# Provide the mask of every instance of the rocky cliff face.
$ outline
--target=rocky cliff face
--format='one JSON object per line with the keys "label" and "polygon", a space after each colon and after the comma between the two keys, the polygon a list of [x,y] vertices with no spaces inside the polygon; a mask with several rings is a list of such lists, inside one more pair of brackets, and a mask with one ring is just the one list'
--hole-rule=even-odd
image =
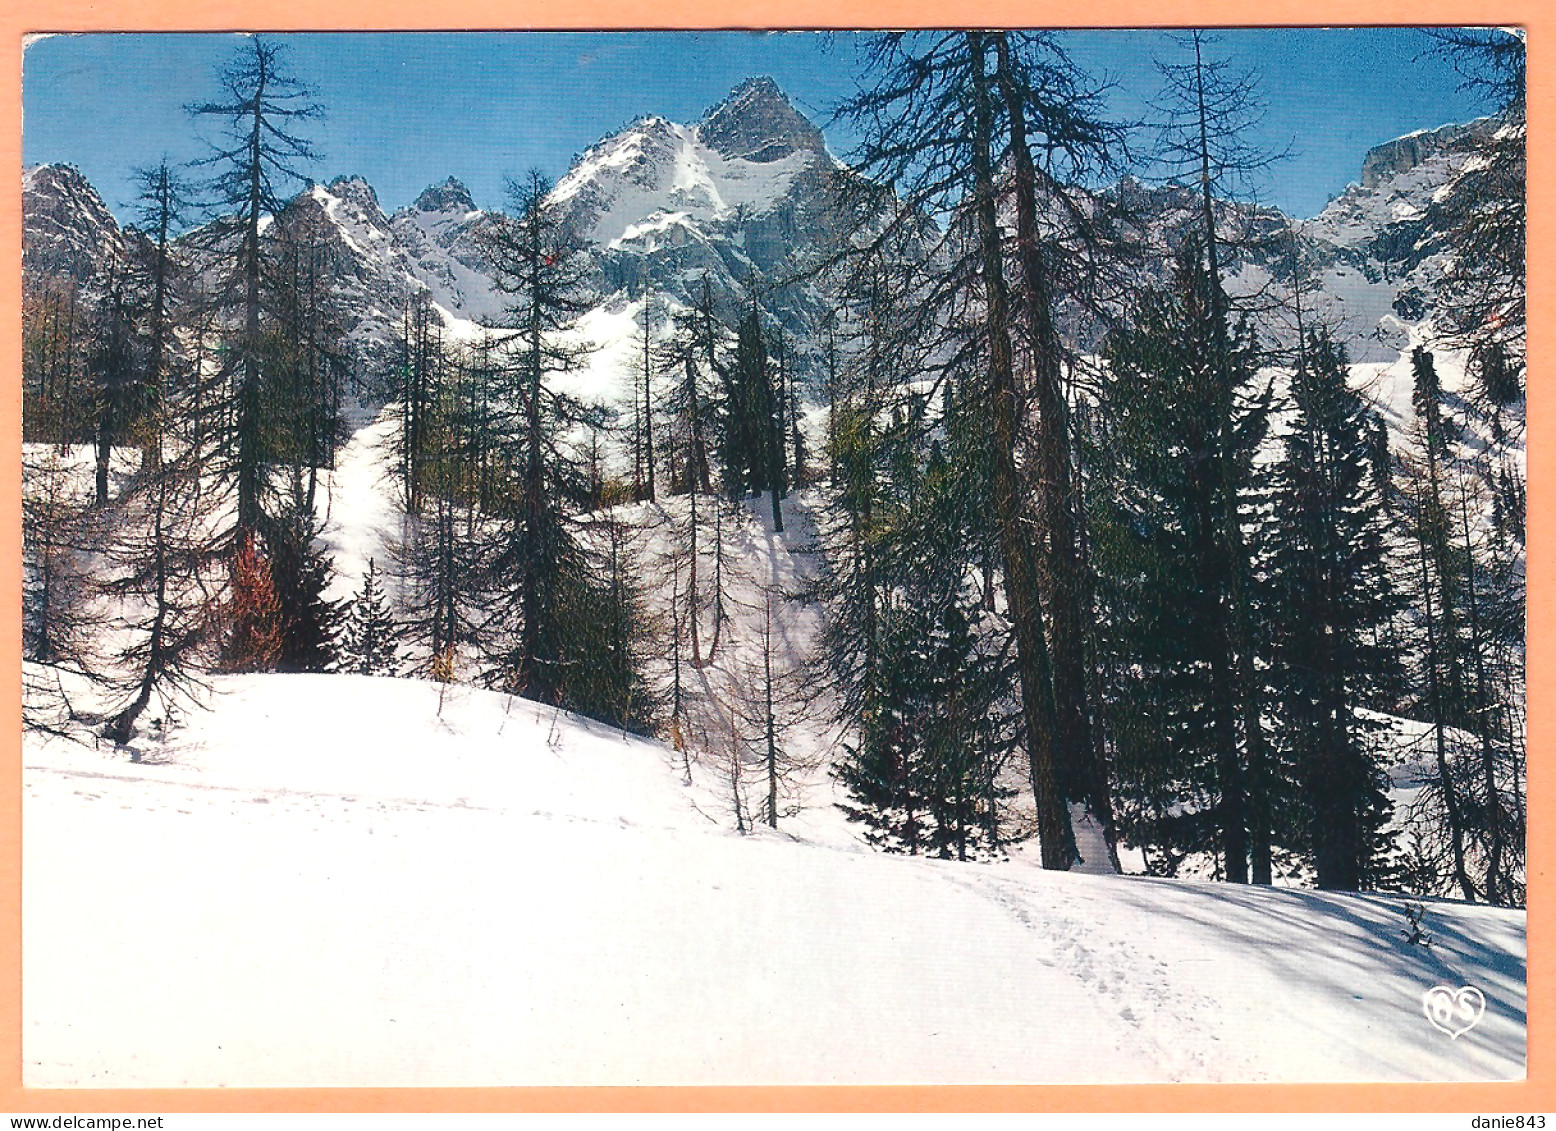
{"label": "rocky cliff face", "polygon": [[1443,219],[1456,195],[1467,191],[1463,179],[1501,123],[1493,119],[1480,119],[1468,124],[1411,135],[1372,148],[1364,157],[1360,179],[1331,201],[1316,218],[1298,225],[1318,273],[1319,312],[1334,319],[1356,343],[1352,349],[1353,360],[1389,360],[1409,343],[1413,330],[1432,319],[1443,277],[1455,254]]}
{"label": "rocky cliff face", "polygon": [[1486,118],[1462,125],[1449,124],[1430,131],[1419,131],[1375,146],[1366,153],[1363,161],[1360,184],[1363,189],[1376,189],[1393,176],[1411,171],[1432,157],[1451,150],[1468,148],[1489,135],[1493,127],[1492,119]]}
{"label": "rocky cliff face", "polygon": [[412,207],[415,211],[428,212],[466,213],[476,211],[474,202],[464,184],[451,175],[443,184],[428,187],[417,198]]}
{"label": "rocky cliff face", "polygon": [[697,131],[701,142],[722,157],[766,164],[803,152],[825,155],[826,149],[822,132],[800,113],[771,78],[764,76],[747,80],[735,88],[727,98],[708,113]]}
{"label": "rocky cliff face", "polygon": [[24,287],[39,287],[47,280],[68,281],[88,289],[106,266],[123,259],[128,246],[117,222],[94,189],[73,165],[42,165],[24,171],[22,206],[22,264]]}

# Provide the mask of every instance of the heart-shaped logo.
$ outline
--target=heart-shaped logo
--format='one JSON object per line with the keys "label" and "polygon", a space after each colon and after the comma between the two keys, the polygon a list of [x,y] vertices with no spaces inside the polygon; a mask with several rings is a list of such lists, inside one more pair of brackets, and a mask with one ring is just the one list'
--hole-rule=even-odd
{"label": "heart-shaped logo", "polygon": [[1481,990],[1473,986],[1464,986],[1456,990],[1446,986],[1436,986],[1426,992],[1423,998],[1424,1013],[1431,1024],[1455,1039],[1474,1028],[1484,1014],[1485,1008],[1485,997]]}

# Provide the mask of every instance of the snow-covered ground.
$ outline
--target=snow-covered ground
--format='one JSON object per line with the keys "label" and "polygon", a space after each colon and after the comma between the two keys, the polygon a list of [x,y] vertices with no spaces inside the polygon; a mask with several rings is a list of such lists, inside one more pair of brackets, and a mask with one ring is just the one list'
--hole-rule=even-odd
{"label": "snow-covered ground", "polygon": [[[1405,942],[1405,900],[1045,872],[1019,861],[987,866],[911,859],[765,830],[743,836],[705,810],[670,749],[492,693],[407,680],[275,675],[218,679],[209,710],[141,746],[145,761],[56,739],[24,746],[24,1082],[29,1086],[406,1085],[1509,1079],[1524,1074],[1525,924],[1523,913],[1427,901],[1429,948]],[[1476,1028],[1454,1040],[1426,1021],[1422,995],[1434,985],[1481,988],[1487,1008]]]}

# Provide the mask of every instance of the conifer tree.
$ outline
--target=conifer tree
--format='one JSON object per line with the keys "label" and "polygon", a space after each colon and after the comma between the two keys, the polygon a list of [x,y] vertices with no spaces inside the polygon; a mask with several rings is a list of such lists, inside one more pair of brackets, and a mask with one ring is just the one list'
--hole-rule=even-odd
{"label": "conifer tree", "polygon": [[[1223,281],[1231,244],[1216,201],[1232,199],[1281,155],[1257,148],[1250,140],[1264,113],[1253,72],[1235,73],[1225,60],[1207,57],[1214,40],[1196,28],[1181,40],[1193,60],[1179,63],[1157,62],[1165,84],[1156,106],[1160,120],[1160,159],[1172,175],[1197,184],[1195,244],[1203,258],[1207,289],[1205,307],[1210,333],[1206,346],[1217,371],[1215,381],[1226,390],[1237,386],[1230,359],[1236,313]],[[1236,491],[1221,491],[1222,505],[1233,509],[1219,520],[1230,572],[1227,592],[1233,676],[1244,768],[1233,794],[1224,796],[1222,804],[1246,810],[1246,819],[1224,819],[1226,877],[1233,882],[1272,882],[1271,825],[1273,817],[1261,681],[1256,658],[1261,648],[1253,596],[1252,555],[1243,543],[1243,524],[1236,513]],[[1221,412],[1223,423],[1230,427],[1232,413]],[[1221,445],[1230,448],[1234,442],[1228,435]],[[1246,824],[1246,835],[1237,831],[1238,824]]]}
{"label": "conifer tree", "polygon": [[1348,363],[1344,348],[1323,331],[1309,335],[1291,381],[1293,409],[1274,480],[1268,588],[1275,643],[1274,707],[1279,741],[1301,791],[1298,801],[1307,821],[1305,845],[1312,854],[1319,887],[1353,890],[1387,880],[1382,828],[1390,813],[1382,770],[1368,744],[1369,727],[1360,709],[1370,705],[1394,658],[1377,644],[1377,631],[1397,608],[1385,552],[1383,507],[1371,466],[1370,412],[1347,383]]}
{"label": "conifer tree", "polygon": [[[1122,131],[1102,118],[1099,93],[1050,35],[1004,33],[990,36],[995,52],[996,85],[1006,117],[1014,189],[1020,286],[1014,296],[1028,358],[1026,380],[1035,414],[1031,414],[1031,444],[1038,467],[1033,483],[1039,518],[1048,535],[1041,544],[1043,604],[1052,639],[1057,765],[1066,797],[1084,801],[1100,823],[1115,869],[1118,865],[1108,770],[1094,723],[1083,626],[1089,583],[1082,558],[1068,402],[1060,377],[1065,354],[1055,322],[1060,290],[1053,268],[1067,262],[1071,276],[1106,280],[1118,240],[1109,231],[1108,208],[1083,199],[1072,186],[1114,168],[1113,151],[1122,147]],[[1039,223],[1039,191],[1046,216],[1062,218],[1059,227]],[[1071,278],[1070,295],[1085,295]]]}
{"label": "conifer tree", "polygon": [[101,302],[92,346],[88,354],[87,368],[92,384],[92,404],[95,429],[95,498],[99,508],[108,504],[110,461],[113,450],[129,433],[142,406],[143,388],[136,329],[130,303],[126,272],[115,269],[106,282],[107,290]]}
{"label": "conifer tree", "polygon": [[22,514],[23,581],[21,614],[22,659],[34,663],[64,667],[84,674],[96,665],[91,662],[88,634],[93,624],[89,607],[90,583],[81,555],[92,546],[94,525],[87,510],[72,490],[72,470],[53,445],[43,449],[24,450]]}
{"label": "conifer tree", "polygon": [[[1100,136],[1088,129],[1059,129],[1037,136],[1059,118],[1012,116],[1011,104],[1033,111],[1032,91],[1047,90],[1058,108],[1074,73],[1051,41],[999,32],[932,32],[881,36],[870,48],[870,85],[841,109],[864,137],[855,163],[868,177],[891,185],[901,204],[885,221],[868,220],[859,236],[866,259],[887,239],[915,237],[938,263],[940,276],[909,292],[918,308],[917,334],[939,340],[948,367],[978,365],[984,378],[976,395],[985,402],[984,458],[994,553],[987,580],[999,573],[1023,714],[1022,726],[1044,867],[1066,869],[1076,858],[1066,800],[1106,810],[1105,774],[1094,762],[1099,747],[1085,740],[1085,678],[1061,680],[1063,720],[1057,703],[1048,616],[1079,622],[1055,603],[1057,577],[1045,546],[1038,546],[1023,467],[1066,452],[1068,444],[1061,413],[1049,408],[1037,453],[1032,453],[1026,408],[1017,398],[1027,374],[1018,371],[1018,346],[1049,364],[1055,361],[1035,317],[1043,304],[1042,279],[1023,275],[1024,292],[1012,295],[1006,240],[998,211],[1007,168],[1031,182],[1039,173],[1033,150],[1045,153],[1043,173],[1086,162]],[[1088,238],[1080,229],[1068,233],[1074,242],[1046,239],[1038,252],[1036,227],[1020,222],[1016,224],[1028,250],[1050,258],[1062,276]],[[1045,498],[1073,508],[1062,482],[1046,481]],[[923,231],[922,216],[946,217],[943,237]],[[1065,651],[1066,674],[1074,675],[1076,650]],[[1059,228],[1078,215],[1058,207]],[[1029,149],[1022,161],[1014,132]],[[1079,599],[1077,585],[1060,603]],[[1071,126],[1089,117],[1082,108]],[[1077,267],[1075,280],[1093,274]]]}
{"label": "conifer tree", "polygon": [[406,641],[414,646],[410,661],[414,670],[448,681],[460,670],[460,647],[477,641],[483,621],[481,547],[469,539],[468,513],[461,508],[453,491],[436,484],[429,489],[420,514],[403,516],[402,534],[394,547],[394,568],[400,592],[402,621]]}
{"label": "conifer tree", "polygon": [[417,289],[408,299],[396,343],[395,372],[397,378],[395,392],[399,424],[395,447],[404,509],[411,514],[420,514],[426,485],[428,465],[438,459],[436,443],[449,441],[448,435],[440,435],[435,420],[440,392],[438,370],[443,358],[441,329],[427,291]]}
{"label": "conifer tree", "polygon": [[726,371],[722,420],[723,428],[721,454],[727,490],[732,499],[771,491],[774,528],[780,532],[784,529],[780,501],[787,489],[783,407],[774,384],[776,371],[770,358],[757,307],[753,305],[741,320],[734,364]]}
{"label": "conifer tree", "polygon": [[509,690],[635,730],[645,726],[651,707],[640,680],[641,611],[629,579],[636,574],[618,527],[608,516],[594,520],[606,535],[605,568],[591,562],[591,550],[581,539],[579,515],[598,502],[584,469],[561,440],[570,430],[603,428],[604,412],[560,390],[553,379],[581,364],[584,351],[567,340],[576,318],[589,308],[577,239],[547,202],[549,186],[537,171],[513,186],[514,214],[488,230],[486,251],[500,290],[508,297],[508,330],[488,427],[502,453],[503,482],[496,489],[489,554],[484,563],[490,590],[497,596],[486,632],[493,678]]}
{"label": "conifer tree", "polygon": [[634,428],[633,432],[634,486],[640,498],[656,499],[656,463],[653,425],[656,407],[653,384],[655,370],[652,325],[651,294],[645,294],[633,382]]}
{"label": "conifer tree", "polygon": [[219,662],[220,670],[230,673],[266,672],[274,670],[283,649],[283,609],[276,590],[270,559],[255,541],[242,542],[231,557],[226,601],[221,611],[224,629]]}
{"label": "conifer tree", "polygon": [[260,533],[266,498],[264,359],[267,324],[267,273],[261,233],[265,219],[281,214],[285,186],[304,180],[303,167],[318,157],[301,130],[323,114],[307,85],[288,71],[285,47],[261,36],[247,37],[218,77],[222,91],[216,100],[191,104],[187,111],[198,121],[210,121],[222,132],[196,166],[210,170],[207,204],[217,217],[205,230],[204,244],[218,261],[220,280],[218,298],[230,318],[223,378],[228,387],[230,410],[213,419],[212,468],[230,481],[236,496],[236,524],[240,544]]}
{"label": "conifer tree", "polygon": [[265,446],[271,461],[292,466],[290,492],[293,503],[314,510],[319,472],[333,465],[336,450],[345,433],[340,407],[350,359],[343,341],[342,323],[328,284],[334,257],[334,245],[326,228],[328,220],[308,197],[291,204],[276,222],[275,252],[266,274],[271,281],[273,326],[264,337],[263,407]]}
{"label": "conifer tree", "polygon": [[[717,340],[703,341],[704,335],[711,332],[712,321],[711,298],[705,281],[698,308],[678,313],[674,320],[672,332],[664,347],[662,358],[665,370],[673,376],[674,383],[664,400],[665,414],[672,423],[677,453],[674,458],[681,471],[675,490],[686,491],[693,482],[698,493],[707,494],[712,490],[708,437],[715,432],[715,398],[708,392],[708,383],[719,380]],[[708,316],[704,317],[702,303],[708,304]]]}
{"label": "conifer tree", "polygon": [[515,333],[506,339],[500,398],[492,423],[504,452],[506,478],[494,515],[500,527],[489,570],[504,599],[498,606],[501,624],[493,626],[502,640],[495,657],[504,683],[515,692],[549,702],[563,701],[570,662],[564,604],[587,568],[567,511],[586,504],[589,487],[579,467],[569,460],[555,442],[561,431],[600,415],[553,386],[554,375],[574,369],[582,360],[581,350],[562,341],[573,320],[587,309],[575,239],[546,204],[549,186],[537,171],[510,185],[515,214],[489,229],[485,250],[501,291],[508,297],[507,324]]}
{"label": "conifer tree", "polygon": [[1405,464],[1401,505],[1413,545],[1414,584],[1411,596],[1419,611],[1427,713],[1432,726],[1436,774],[1433,786],[1440,797],[1451,853],[1454,882],[1467,900],[1477,898],[1468,871],[1464,804],[1450,758],[1450,731],[1467,720],[1459,622],[1461,566],[1450,541],[1450,512],[1445,503],[1452,424],[1441,412],[1441,390],[1432,354],[1419,346],[1413,354],[1416,453]]}
{"label": "conifer tree", "polygon": [[964,553],[970,517],[958,469],[935,448],[924,468],[902,469],[915,481],[881,535],[884,572],[894,580],[878,608],[876,675],[865,689],[857,739],[835,771],[851,798],[840,806],[850,818],[870,826],[867,838],[882,849],[964,860],[988,854],[999,846],[998,801],[1007,795],[996,784],[1004,753],[1012,749],[1011,728],[997,707],[1004,683],[997,658],[982,654],[974,624],[978,617]]}
{"label": "conifer tree", "polygon": [[175,321],[184,273],[183,264],[172,254],[172,240],[184,225],[190,205],[190,189],[165,160],[154,167],[137,169],[136,175],[141,187],[138,219],[147,237],[142,258],[135,266],[139,287],[144,294],[144,335],[146,342],[143,389],[146,416],[143,431],[143,463],[154,464],[161,460],[163,401],[178,392],[169,386],[174,372],[173,357]]}
{"label": "conifer tree", "polygon": [[[265,670],[273,659],[273,634],[277,609],[264,563],[252,549],[236,558],[225,607],[218,609],[211,593],[216,588],[215,563],[224,551],[212,534],[209,496],[201,490],[202,467],[188,427],[175,427],[183,400],[163,395],[152,410],[160,460],[142,467],[127,496],[118,503],[117,532],[108,552],[115,571],[107,588],[127,610],[120,628],[127,640],[117,656],[124,704],[111,718],[104,734],[120,745],[130,744],[137,722],[156,694],[167,707],[180,700],[191,701],[200,693],[205,673],[216,665],[232,670]],[[228,624],[226,640],[213,641],[222,620]]]}
{"label": "conifer tree", "polygon": [[323,597],[329,583],[330,566],[326,553],[315,543],[319,532],[319,522],[305,506],[294,506],[272,521],[272,534],[266,541],[272,547],[268,565],[278,607],[276,670],[283,672],[323,672],[334,663],[334,642],[342,615],[341,605]]}
{"label": "conifer tree", "polygon": [[361,589],[348,605],[337,648],[339,670],[366,675],[397,676],[400,668],[399,640],[400,630],[385,597],[374,558],[370,558]]}
{"label": "conifer tree", "polygon": [[646,734],[651,730],[658,703],[643,674],[644,650],[652,643],[636,566],[639,556],[629,528],[609,505],[586,520],[594,547],[585,569],[566,576],[561,612],[568,627],[562,662],[565,666],[558,703],[628,732]]}
{"label": "conifer tree", "polygon": [[1523,682],[1523,553],[1517,530],[1498,523],[1493,474],[1484,471],[1494,455],[1466,442],[1468,422],[1450,413],[1432,354],[1423,348],[1413,354],[1415,420],[1409,448],[1400,454],[1398,510],[1410,544],[1409,597],[1415,609],[1414,684],[1419,690],[1416,708],[1427,722],[1433,770],[1419,796],[1415,813],[1423,867],[1434,872],[1439,889],[1495,903],[1520,903],[1523,898],[1523,725],[1520,707]]}
{"label": "conifer tree", "polygon": [[1247,327],[1236,327],[1218,350],[1218,319],[1209,295],[1220,286],[1207,275],[1201,250],[1191,244],[1180,256],[1172,289],[1147,296],[1131,328],[1114,336],[1107,351],[1108,377],[1099,409],[1102,446],[1111,465],[1089,510],[1095,532],[1099,591],[1116,653],[1110,664],[1122,675],[1112,704],[1121,786],[1147,807],[1148,827],[1135,829],[1169,851],[1216,851],[1228,878],[1247,880],[1248,854],[1247,768],[1239,732],[1240,709],[1233,593],[1237,571],[1249,568],[1225,525],[1244,520],[1253,487],[1253,458],[1266,429],[1267,398],[1252,386],[1257,356]]}
{"label": "conifer tree", "polygon": [[22,311],[22,414],[23,438],[28,442],[51,442],[61,447],[82,441],[81,427],[90,416],[81,400],[80,372],[87,335],[79,282],[67,276],[48,276],[24,291]]}

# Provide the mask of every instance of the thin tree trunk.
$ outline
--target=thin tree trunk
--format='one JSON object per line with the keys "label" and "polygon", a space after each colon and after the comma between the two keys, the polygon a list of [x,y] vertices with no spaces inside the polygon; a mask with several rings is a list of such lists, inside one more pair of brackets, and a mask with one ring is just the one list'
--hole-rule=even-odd
{"label": "thin tree trunk", "polygon": [[699,550],[697,539],[698,513],[697,508],[697,484],[693,478],[690,494],[690,530],[689,575],[687,594],[687,607],[690,624],[690,635],[693,667],[700,668],[704,666],[700,648],[697,574]]}
{"label": "thin tree trunk", "polygon": [[1443,692],[1439,669],[1439,652],[1437,640],[1438,623],[1434,613],[1426,540],[1419,537],[1424,622],[1427,631],[1429,682],[1432,710],[1436,761],[1449,829],[1455,879],[1468,902],[1475,902],[1476,894],[1467,874],[1465,858],[1463,824],[1455,788],[1449,770],[1446,749],[1446,721],[1444,717]]}
{"label": "thin tree trunk", "polygon": [[646,481],[647,497],[651,502],[656,497],[655,464],[652,421],[653,407],[651,385],[652,365],[648,300],[645,294],[643,341],[643,413],[644,459],[646,467]]}
{"label": "thin tree trunk", "polygon": [[[147,653],[147,661],[136,697],[113,720],[107,735],[118,745],[127,745],[133,734],[134,725],[148,704],[156,684],[163,676],[167,658],[168,577],[166,512],[168,488],[167,474],[164,470],[159,478],[152,526],[155,583],[154,594],[155,609]],[[131,761],[140,762],[140,753],[132,751]]]}
{"label": "thin tree trunk", "polygon": [[764,608],[763,646],[765,731],[768,784],[768,822],[770,827],[777,828],[777,803],[778,785],[776,729],[773,682],[771,662],[771,599],[769,595]]}
{"label": "thin tree trunk", "polygon": [[[1228,853],[1227,877],[1230,882],[1248,883],[1246,856],[1249,838],[1244,824],[1253,813],[1263,825],[1254,838],[1260,849],[1255,860],[1256,882],[1270,882],[1269,836],[1264,776],[1265,762],[1261,699],[1254,660],[1246,574],[1247,566],[1237,496],[1229,455],[1232,444],[1233,393],[1230,368],[1228,315],[1220,272],[1218,240],[1214,212],[1208,131],[1209,112],[1206,104],[1200,34],[1194,32],[1195,74],[1201,165],[1201,205],[1204,228],[1218,391],[1221,400],[1220,487],[1225,512],[1221,525],[1227,559],[1230,614],[1227,620],[1228,642],[1234,668],[1225,675],[1235,682],[1248,766],[1252,772],[1245,777],[1234,749],[1222,752],[1225,788],[1234,788],[1234,795],[1222,799],[1224,820],[1238,822],[1238,829],[1223,828],[1224,845]],[[1249,778],[1260,797],[1244,798]]]}
{"label": "thin tree trunk", "polygon": [[260,458],[261,373],[258,354],[261,313],[261,281],[259,225],[263,201],[263,107],[268,78],[267,60],[263,52],[256,52],[257,72],[248,147],[248,195],[244,242],[245,317],[241,384],[237,409],[237,474],[238,530],[242,541],[257,531],[260,521]]}
{"label": "thin tree trunk", "polygon": [[1486,798],[1489,841],[1485,893],[1488,902],[1501,903],[1506,901],[1501,885],[1501,868],[1505,845],[1500,794],[1495,775],[1495,751],[1491,736],[1492,700],[1482,650],[1475,579],[1476,565],[1468,513],[1467,492],[1460,501],[1465,556],[1469,573],[1465,589],[1470,632],[1470,645],[1475,668],[1477,717],[1476,728],[1480,739],[1481,767]]}

